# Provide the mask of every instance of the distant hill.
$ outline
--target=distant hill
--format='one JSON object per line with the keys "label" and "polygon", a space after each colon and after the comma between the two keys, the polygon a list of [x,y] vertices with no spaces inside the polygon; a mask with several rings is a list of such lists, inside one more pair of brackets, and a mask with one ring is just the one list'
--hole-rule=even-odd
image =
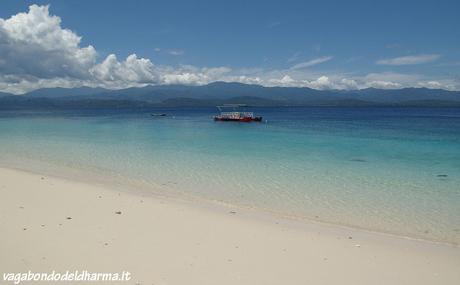
{"label": "distant hill", "polygon": [[3,92],[0,92],[0,97],[9,96],[13,95],[12,94]]}
{"label": "distant hill", "polygon": [[0,109],[23,108],[57,108],[110,106],[127,107],[167,106],[171,107],[178,106],[213,106],[226,103],[242,103],[255,106],[435,106],[442,107],[460,105],[460,91],[449,91],[438,89],[416,88],[407,88],[394,90],[369,88],[358,90],[319,90],[303,87],[268,87],[238,83],[215,82],[201,86],[169,85],[150,86],[117,90],[110,90],[102,88],[81,87],[77,88],[52,88],[40,89],[21,95],[13,95],[6,93],[0,93]]}
{"label": "distant hill", "polygon": [[17,96],[8,96],[0,98],[0,110],[52,110],[75,109],[105,109],[103,108],[111,109],[118,108],[122,109],[131,108],[146,108],[153,107],[152,103],[130,100],[122,100],[104,99],[106,100],[94,99],[66,100],[58,98],[28,98],[24,96]]}
{"label": "distant hill", "polygon": [[109,91],[108,89],[100,88],[83,87],[75,88],[63,88],[57,87],[59,88],[48,88],[38,89],[25,94],[25,95],[29,97],[52,98],[68,97],[79,96],[85,96],[98,94]]}

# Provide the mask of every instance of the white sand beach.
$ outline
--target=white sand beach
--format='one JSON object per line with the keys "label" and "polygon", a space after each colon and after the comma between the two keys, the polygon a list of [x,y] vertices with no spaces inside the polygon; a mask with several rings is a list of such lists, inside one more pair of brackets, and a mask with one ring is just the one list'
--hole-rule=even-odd
{"label": "white sand beach", "polygon": [[75,181],[8,169],[0,169],[0,273],[33,271],[40,272],[75,270],[86,270],[94,272],[113,272],[130,271],[132,279],[124,284],[329,284],[460,284],[460,247],[335,226],[292,220],[250,210],[246,210],[211,204],[182,201],[177,199],[138,194]]}

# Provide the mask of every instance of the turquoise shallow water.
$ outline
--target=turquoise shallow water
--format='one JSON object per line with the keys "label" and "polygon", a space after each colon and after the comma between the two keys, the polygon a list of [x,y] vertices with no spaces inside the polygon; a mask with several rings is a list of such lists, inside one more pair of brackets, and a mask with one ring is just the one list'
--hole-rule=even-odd
{"label": "turquoise shallow water", "polygon": [[310,219],[386,232],[413,237],[453,243],[460,243],[460,109],[372,108],[297,108],[255,109],[269,121],[262,123],[237,123],[213,122],[210,118],[216,110],[205,109],[160,110],[172,115],[164,118],[153,118],[149,114],[158,110],[141,111],[97,110],[53,113],[23,112],[0,112],[0,162],[23,161],[33,168],[35,162],[46,162],[56,167],[66,166],[139,181],[152,186],[162,185],[164,190],[245,206],[255,207]]}

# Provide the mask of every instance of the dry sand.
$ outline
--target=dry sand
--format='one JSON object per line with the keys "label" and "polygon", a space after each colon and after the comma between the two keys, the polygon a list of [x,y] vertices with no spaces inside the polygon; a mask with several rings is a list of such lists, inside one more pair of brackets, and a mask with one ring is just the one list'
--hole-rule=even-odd
{"label": "dry sand", "polygon": [[460,284],[460,247],[415,240],[342,227],[291,220],[249,210],[236,209],[219,205],[183,201],[150,195],[135,194],[106,187],[8,169],[0,169],[0,274],[7,272],[42,272],[74,270],[88,270],[94,272],[108,272],[129,271],[134,278],[125,284],[294,284]]}

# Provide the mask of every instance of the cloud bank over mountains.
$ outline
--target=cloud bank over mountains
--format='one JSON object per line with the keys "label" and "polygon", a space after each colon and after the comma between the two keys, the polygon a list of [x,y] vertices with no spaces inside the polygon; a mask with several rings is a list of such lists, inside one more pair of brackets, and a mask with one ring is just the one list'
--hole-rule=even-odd
{"label": "cloud bank over mountains", "polygon": [[[269,86],[295,86],[319,89],[358,89],[370,87],[385,88],[417,87],[440,88],[452,90],[460,90],[460,83],[452,79],[436,80],[420,75],[409,75],[387,72],[363,75],[345,74],[328,74],[315,72],[312,67],[334,60],[333,56],[325,56],[295,64],[284,69],[275,70],[253,69],[234,69],[225,66],[215,67],[199,67],[187,65],[172,66],[158,65],[148,59],[132,54],[125,59],[120,59],[114,54],[109,54],[106,58],[100,59],[97,50],[91,45],[81,47],[81,37],[73,31],[62,27],[60,17],[50,14],[48,6],[30,5],[29,11],[16,14],[7,19],[0,19],[0,91],[18,94],[45,87],[76,87],[85,86],[115,89],[144,86],[150,84],[176,84],[201,85],[216,81],[231,81]],[[422,55],[420,56],[408,56],[377,61],[377,65],[388,65],[392,66],[425,63],[438,59],[440,55]],[[185,52],[181,51],[174,55],[181,55]]]}

